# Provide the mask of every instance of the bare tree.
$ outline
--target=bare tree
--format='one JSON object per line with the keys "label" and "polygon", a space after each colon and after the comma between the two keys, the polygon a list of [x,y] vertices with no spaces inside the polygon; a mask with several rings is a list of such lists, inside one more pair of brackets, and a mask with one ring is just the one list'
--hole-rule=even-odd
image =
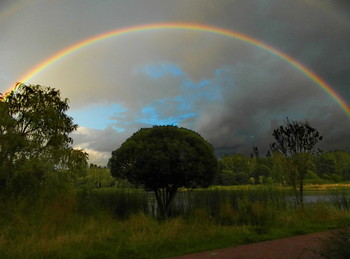
{"label": "bare tree", "polygon": [[297,204],[303,205],[303,189],[304,179],[308,169],[312,166],[311,160],[312,154],[318,153],[321,151],[315,147],[317,143],[322,140],[322,137],[316,129],[310,126],[307,121],[290,121],[287,117],[285,124],[274,130],[272,135],[274,136],[275,142],[271,143],[270,148],[274,153],[276,158],[287,172],[289,177],[290,183],[292,186],[296,196]]}

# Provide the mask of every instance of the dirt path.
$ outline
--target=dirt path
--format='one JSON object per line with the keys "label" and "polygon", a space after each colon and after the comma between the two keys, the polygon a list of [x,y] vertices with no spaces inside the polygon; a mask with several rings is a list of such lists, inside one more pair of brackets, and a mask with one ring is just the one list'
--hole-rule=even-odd
{"label": "dirt path", "polygon": [[211,259],[215,258],[230,259],[309,259],[320,258],[311,251],[316,250],[320,247],[320,239],[326,237],[330,234],[330,230],[326,232],[322,232],[304,235],[270,241],[266,241],[257,243],[222,249],[203,252],[168,258],[171,259]]}

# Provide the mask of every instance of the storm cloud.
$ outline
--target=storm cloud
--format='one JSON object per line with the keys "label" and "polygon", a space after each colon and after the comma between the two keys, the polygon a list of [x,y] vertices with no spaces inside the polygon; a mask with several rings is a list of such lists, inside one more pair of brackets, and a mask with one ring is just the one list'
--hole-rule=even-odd
{"label": "storm cloud", "polygon": [[[268,149],[273,128],[281,124],[286,117],[297,120],[307,120],[325,137],[319,146],[326,151],[340,149],[350,151],[350,118],[333,97],[310,78],[288,62],[265,50],[249,43],[221,35],[193,30],[168,30],[146,30],[110,38],[90,45],[62,58],[30,79],[28,83],[47,85],[61,90],[63,96],[69,98],[71,107],[70,114],[81,127],[72,135],[75,147],[85,149],[90,155],[90,162],[105,165],[112,151],[119,147],[123,141],[140,128],[160,124],[171,124],[186,127],[197,131],[215,147],[249,155],[253,146],[258,146],[264,153]],[[0,6],[0,29],[2,33],[0,41],[0,92],[5,92],[25,74],[38,64],[66,47],[96,35],[109,31],[143,24],[177,22],[203,24],[227,29],[250,36],[286,54],[307,67],[325,81],[346,103],[350,104],[350,26],[349,5],[348,1],[304,0],[291,1],[287,0],[223,0],[211,1],[201,0],[89,1],[85,0],[63,1],[24,0],[20,1],[1,1]]]}

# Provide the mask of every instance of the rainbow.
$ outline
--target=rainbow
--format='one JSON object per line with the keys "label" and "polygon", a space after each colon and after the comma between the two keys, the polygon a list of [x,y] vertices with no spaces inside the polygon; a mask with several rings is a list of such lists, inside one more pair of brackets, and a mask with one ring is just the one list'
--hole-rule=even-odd
{"label": "rainbow", "polygon": [[309,69],[291,57],[280,51],[254,38],[231,30],[201,24],[185,23],[156,23],[154,24],[148,24],[113,30],[102,34],[96,35],[72,45],[56,53],[47,59],[38,64],[38,65],[21,77],[19,81],[24,83],[40,72],[60,59],[78,50],[94,43],[100,41],[113,37],[129,34],[142,31],[169,30],[169,29],[176,30],[186,30],[203,32],[216,34],[236,39],[255,46],[269,52],[285,61],[296,68],[313,81],[327,93],[336,101],[350,118],[350,107],[324,80]]}

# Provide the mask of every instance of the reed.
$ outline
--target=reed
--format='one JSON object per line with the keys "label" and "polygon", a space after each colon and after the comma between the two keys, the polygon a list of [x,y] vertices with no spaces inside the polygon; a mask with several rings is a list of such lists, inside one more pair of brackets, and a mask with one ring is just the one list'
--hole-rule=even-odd
{"label": "reed", "polygon": [[161,258],[194,252],[272,239],[350,225],[350,212],[330,203],[307,204],[302,208],[295,208],[290,200],[288,191],[270,186],[263,186],[250,189],[245,187],[226,190],[215,189],[192,191],[181,191],[174,205],[172,217],[164,220],[158,220],[155,214],[156,210],[153,196],[138,190],[125,189],[75,190],[61,192],[54,196],[33,201],[30,197],[13,200],[3,201],[0,205],[0,258]]}

